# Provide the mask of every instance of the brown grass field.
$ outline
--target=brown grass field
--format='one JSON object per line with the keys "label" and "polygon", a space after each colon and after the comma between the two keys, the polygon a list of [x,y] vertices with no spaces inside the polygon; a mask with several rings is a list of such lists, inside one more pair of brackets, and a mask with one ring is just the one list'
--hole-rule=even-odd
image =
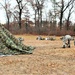
{"label": "brown grass field", "polygon": [[[23,37],[24,39],[23,43],[28,46],[30,45],[36,47],[36,48],[33,53],[34,54],[24,55],[18,55],[6,56],[0,57],[0,75],[75,75],[75,47],[73,43],[73,41],[71,41],[71,48],[67,48],[63,49],[62,46],[62,40],[61,42],[60,37],[57,37],[55,41],[45,40],[36,40],[37,35],[33,36],[35,35],[15,35],[16,39],[18,37]],[[46,37],[48,36],[44,36],[42,37]]]}

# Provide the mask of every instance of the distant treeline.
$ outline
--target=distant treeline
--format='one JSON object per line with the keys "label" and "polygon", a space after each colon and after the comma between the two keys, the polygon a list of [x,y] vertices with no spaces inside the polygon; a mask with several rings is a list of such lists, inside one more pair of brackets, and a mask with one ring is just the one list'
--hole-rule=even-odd
{"label": "distant treeline", "polygon": [[[67,27],[66,24],[67,26],[66,22],[63,22],[63,25],[61,30],[60,31],[59,23],[53,22],[49,22],[51,23],[44,21],[42,23],[42,27],[41,24],[38,28],[38,21],[35,27],[35,24],[31,21],[30,21],[27,23],[24,22],[26,21],[22,21],[22,28],[20,29],[18,24],[16,23],[10,23],[9,27],[9,31],[14,34],[33,34],[46,35],[59,35],[57,36],[69,34],[70,35],[75,35],[75,24],[74,24],[70,22],[68,28],[69,26],[68,30]],[[8,29],[8,26],[7,25],[3,25],[6,26],[4,27]]]}

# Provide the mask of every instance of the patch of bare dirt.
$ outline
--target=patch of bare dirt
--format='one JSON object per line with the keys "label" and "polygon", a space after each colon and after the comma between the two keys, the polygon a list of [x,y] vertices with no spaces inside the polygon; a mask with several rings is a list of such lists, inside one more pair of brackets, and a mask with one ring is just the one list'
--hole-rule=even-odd
{"label": "patch of bare dirt", "polygon": [[[22,55],[6,56],[0,57],[0,75],[75,75],[75,46],[73,45],[73,41],[71,41],[71,48],[67,48],[63,49],[62,46],[62,42],[59,38],[58,36],[55,41],[45,40],[36,40],[36,37],[38,36],[26,35],[16,35],[16,37],[19,37],[20,36],[24,38],[23,44],[24,43],[25,45],[29,45],[37,47],[36,48],[33,53],[33,54],[26,55]],[[44,37],[46,37],[45,35]]]}

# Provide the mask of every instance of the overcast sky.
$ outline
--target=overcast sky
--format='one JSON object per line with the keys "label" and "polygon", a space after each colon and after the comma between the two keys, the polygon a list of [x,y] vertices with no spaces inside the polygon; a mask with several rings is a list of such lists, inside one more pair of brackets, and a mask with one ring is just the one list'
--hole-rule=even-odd
{"label": "overcast sky", "polygon": [[[0,23],[3,23],[3,24],[6,23],[5,13],[4,10],[2,8],[0,9]],[[47,12],[49,12],[47,10],[49,10],[51,8],[52,5],[51,5],[51,3],[48,2],[48,3],[46,3],[46,5],[45,5],[45,9],[43,10],[45,13],[43,14],[44,18],[45,18]],[[12,6],[16,5],[16,1],[15,0],[11,0]],[[33,11],[31,11],[31,21],[34,18],[34,16],[32,16],[34,14]],[[75,13],[74,14],[72,14],[72,17],[71,17],[72,19],[71,20],[74,21],[75,19],[74,15]],[[2,2],[2,0],[0,0],[0,2]],[[68,14],[65,14],[65,16]],[[59,0],[58,0],[59,1]],[[67,0],[66,0],[67,1]],[[31,10],[31,9],[30,9]],[[67,13],[67,12],[66,12]]]}
{"label": "overcast sky", "polygon": [[[4,24],[5,22],[6,24],[6,19],[5,16],[6,18],[5,10],[4,9],[0,7],[0,23]],[[17,4],[15,0],[11,0],[12,7]],[[4,4],[2,3],[4,3],[3,0],[0,0],[0,3]]]}

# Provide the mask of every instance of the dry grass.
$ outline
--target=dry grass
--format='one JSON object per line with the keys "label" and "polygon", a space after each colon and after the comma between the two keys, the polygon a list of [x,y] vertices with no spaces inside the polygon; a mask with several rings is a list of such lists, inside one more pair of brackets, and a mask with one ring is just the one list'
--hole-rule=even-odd
{"label": "dry grass", "polygon": [[[22,42],[26,45],[31,45],[36,47],[36,48],[33,53],[34,54],[26,55],[22,55],[8,56],[0,57],[0,75],[75,75],[75,46],[73,44],[73,40],[71,43],[71,48],[64,48],[66,49],[61,48],[62,46],[62,40],[61,42],[58,36],[55,41],[43,40],[36,40],[36,37],[38,36],[28,35],[16,35],[16,37],[20,37],[20,36],[24,38],[24,42]],[[47,36],[42,36],[45,37]]]}

